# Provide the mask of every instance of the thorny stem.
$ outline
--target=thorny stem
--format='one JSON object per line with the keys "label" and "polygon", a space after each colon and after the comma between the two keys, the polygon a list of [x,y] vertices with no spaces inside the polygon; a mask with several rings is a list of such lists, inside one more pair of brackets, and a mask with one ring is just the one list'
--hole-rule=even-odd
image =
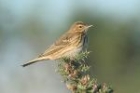
{"label": "thorny stem", "polygon": [[113,93],[113,90],[105,84],[98,84],[96,79],[90,77],[90,74],[89,76],[88,71],[90,68],[86,63],[85,61],[84,61],[87,57],[89,53],[90,52],[84,52],[82,53],[78,56],[77,56],[75,60],[71,60],[67,58],[62,59],[58,64],[58,71],[61,75],[63,77],[65,84],[66,82],[66,87],[73,93]]}

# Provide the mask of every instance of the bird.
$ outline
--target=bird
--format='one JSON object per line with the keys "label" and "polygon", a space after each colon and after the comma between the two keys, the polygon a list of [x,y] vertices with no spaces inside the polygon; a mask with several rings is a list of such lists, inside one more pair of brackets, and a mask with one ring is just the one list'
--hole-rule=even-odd
{"label": "bird", "polygon": [[57,60],[63,58],[68,58],[73,59],[79,54],[82,52],[86,51],[87,49],[88,43],[88,39],[87,32],[89,28],[93,26],[94,25],[89,25],[81,21],[77,21],[73,23],[71,27],[70,27],[68,31],[67,31],[57,40],[43,53],[41,54],[36,58],[27,62],[28,63],[26,63],[21,66],[25,67],[34,63],[35,63],[46,60]]}

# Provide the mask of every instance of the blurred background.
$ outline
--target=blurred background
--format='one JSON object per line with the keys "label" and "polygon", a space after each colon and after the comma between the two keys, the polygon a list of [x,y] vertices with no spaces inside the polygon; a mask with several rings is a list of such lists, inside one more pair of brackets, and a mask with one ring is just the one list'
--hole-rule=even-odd
{"label": "blurred background", "polygon": [[90,72],[94,78],[97,78],[99,83],[106,83],[112,87],[116,93],[140,93],[140,54],[140,0],[76,0],[0,0],[0,93],[70,93],[66,88],[64,83],[61,82],[62,80],[60,75],[55,72],[56,66],[56,62],[54,61],[43,62],[24,68],[20,66],[29,60],[33,59],[39,54],[43,52],[51,44],[64,32],[69,29],[70,25],[74,22],[79,20],[83,21],[88,24],[92,24],[96,27],[90,29],[88,33],[89,37],[89,51],[92,51],[87,61],[92,67]]}

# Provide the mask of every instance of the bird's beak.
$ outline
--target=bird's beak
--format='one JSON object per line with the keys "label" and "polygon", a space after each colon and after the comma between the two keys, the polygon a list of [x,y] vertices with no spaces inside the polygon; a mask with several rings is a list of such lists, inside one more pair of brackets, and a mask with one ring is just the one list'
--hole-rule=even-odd
{"label": "bird's beak", "polygon": [[87,25],[86,28],[87,29],[93,26],[94,25]]}
{"label": "bird's beak", "polygon": [[87,28],[94,26],[92,25],[88,25]]}
{"label": "bird's beak", "polygon": [[86,31],[91,27],[94,25],[86,25],[85,30]]}

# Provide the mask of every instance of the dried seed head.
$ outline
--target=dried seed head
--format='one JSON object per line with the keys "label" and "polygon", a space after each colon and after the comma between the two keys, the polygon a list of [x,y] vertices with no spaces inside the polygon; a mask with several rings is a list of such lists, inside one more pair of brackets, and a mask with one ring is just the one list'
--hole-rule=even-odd
{"label": "dried seed head", "polygon": [[89,75],[87,75],[81,78],[81,84],[86,85],[90,79]]}
{"label": "dried seed head", "polygon": [[76,85],[72,84],[66,84],[66,86],[69,90],[74,91],[77,89]]}

